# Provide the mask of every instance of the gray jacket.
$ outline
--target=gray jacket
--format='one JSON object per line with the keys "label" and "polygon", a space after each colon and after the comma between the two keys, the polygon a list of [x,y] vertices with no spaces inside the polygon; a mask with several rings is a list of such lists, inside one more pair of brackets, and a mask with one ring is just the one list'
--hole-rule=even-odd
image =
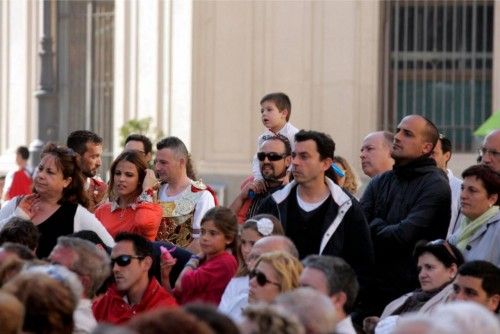
{"label": "gray jacket", "polygon": [[[489,261],[497,266],[500,266],[500,247],[498,243],[500,242],[500,212],[499,212],[480,227],[472,237],[465,250],[462,252],[466,261],[481,260]],[[450,243],[454,243],[454,241],[458,239],[459,229],[449,238]]]}

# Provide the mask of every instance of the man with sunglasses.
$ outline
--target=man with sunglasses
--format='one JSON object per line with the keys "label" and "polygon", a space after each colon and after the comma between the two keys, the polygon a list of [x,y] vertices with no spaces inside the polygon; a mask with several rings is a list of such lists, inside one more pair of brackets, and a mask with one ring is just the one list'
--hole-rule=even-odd
{"label": "man with sunglasses", "polygon": [[482,163],[488,166],[493,170],[498,173],[500,173],[500,129],[496,129],[491,132],[486,136],[484,140],[481,148],[479,151],[481,162]]}
{"label": "man with sunglasses", "polygon": [[178,305],[172,295],[168,293],[150,273],[150,269],[153,262],[153,247],[152,243],[140,235],[122,232],[117,235],[115,239],[116,244],[111,253],[111,268],[115,279],[115,283],[109,287],[104,296],[96,301],[93,306],[93,311],[97,321],[102,322],[107,322],[113,324],[120,324],[129,320],[137,314],[153,309],[164,307],[172,307]]}
{"label": "man with sunglasses", "polygon": [[291,146],[289,141],[285,136],[279,135],[265,137],[263,142],[257,155],[260,171],[263,178],[264,187],[261,187],[261,180],[255,180],[246,184],[230,206],[230,209],[237,214],[238,220],[241,223],[255,215],[258,208],[264,199],[269,195],[282,188],[291,162]]}

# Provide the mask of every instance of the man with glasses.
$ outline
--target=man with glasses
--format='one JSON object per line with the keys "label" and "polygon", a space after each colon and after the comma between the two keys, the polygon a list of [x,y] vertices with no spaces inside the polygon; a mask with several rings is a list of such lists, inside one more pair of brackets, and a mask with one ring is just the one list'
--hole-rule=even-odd
{"label": "man with glasses", "polygon": [[113,324],[120,324],[129,320],[137,314],[161,307],[172,307],[177,305],[175,299],[159,283],[156,279],[149,274],[153,261],[153,248],[152,243],[140,235],[122,232],[117,235],[115,239],[116,244],[111,253],[111,268],[115,279],[115,283],[109,287],[104,296],[96,301],[93,306],[93,312],[98,322],[107,322]]}
{"label": "man with glasses", "polygon": [[489,133],[485,138],[482,146],[479,152],[482,163],[488,166],[493,170],[498,173],[500,173],[500,129],[496,129]]}
{"label": "man with glasses", "polygon": [[272,135],[274,136],[265,137],[263,142],[257,155],[259,162],[260,171],[263,178],[263,183],[259,180],[255,180],[244,185],[240,193],[229,207],[237,215],[239,223],[241,223],[255,215],[257,210],[264,199],[270,194],[283,187],[283,183],[289,167],[291,163],[291,146],[289,141],[285,136],[279,135]]}

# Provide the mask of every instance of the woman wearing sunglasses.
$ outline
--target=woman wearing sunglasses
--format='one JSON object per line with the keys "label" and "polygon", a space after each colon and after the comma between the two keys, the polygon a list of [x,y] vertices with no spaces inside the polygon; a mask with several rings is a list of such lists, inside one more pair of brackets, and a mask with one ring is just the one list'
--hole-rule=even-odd
{"label": "woman wearing sunglasses", "polygon": [[259,257],[253,270],[249,274],[250,279],[249,284],[250,287],[248,300],[250,304],[261,302],[270,303],[281,293],[296,289],[299,285],[299,278],[303,268],[302,264],[298,259],[287,253],[283,252],[272,252],[263,254]]}
{"label": "woman wearing sunglasses", "polygon": [[225,290],[219,305],[219,311],[229,316],[238,323],[241,319],[242,309],[247,306],[248,302],[249,284],[249,270],[248,263],[250,250],[257,241],[264,237],[272,235],[285,235],[280,221],[275,217],[268,214],[259,214],[245,221],[240,230],[238,247],[237,252],[237,257],[239,266],[235,276],[231,280]]}
{"label": "woman wearing sunglasses", "polygon": [[452,283],[457,273],[459,267],[464,263],[464,259],[460,251],[454,246],[443,240],[436,240],[431,242],[421,241],[417,243],[414,252],[414,257],[417,262],[418,279],[420,283],[420,289],[404,295],[388,304],[381,315],[380,320],[376,317],[370,317],[365,320],[365,331],[372,332],[376,323],[375,333],[391,333],[400,315],[411,312],[418,312],[427,313],[432,311],[437,306],[448,301],[452,291]]}
{"label": "woman wearing sunglasses", "polygon": [[84,181],[77,163],[77,156],[71,149],[53,144],[47,144],[42,153],[41,160],[35,173],[33,186],[35,192],[31,195],[15,197],[4,205],[0,212],[0,228],[13,216],[19,217],[30,220],[36,225],[41,235],[39,241],[36,253],[39,258],[47,257],[55,246],[59,236],[71,234],[83,230],[91,230],[97,233],[107,246],[113,246],[114,242],[112,238],[95,216],[87,210],[89,201],[84,191]]}
{"label": "woman wearing sunglasses", "polygon": [[462,219],[455,227],[455,231],[449,238],[450,243],[454,244],[463,252],[464,256],[467,261],[478,260],[486,260],[500,267],[500,248],[497,243],[500,239],[500,175],[492,170],[487,165],[475,165],[466,169],[462,174],[463,179],[462,190],[460,196]]}
{"label": "woman wearing sunglasses", "polygon": [[129,232],[139,234],[151,241],[155,240],[162,216],[162,208],[157,204],[153,203],[153,188],[157,182],[155,177],[153,171],[149,169],[142,153],[134,150],[128,150],[121,153],[114,161],[111,166],[110,171],[111,178],[109,184],[109,194],[110,202],[105,203],[98,207],[95,212],[96,217],[100,220],[113,237],[120,232]]}

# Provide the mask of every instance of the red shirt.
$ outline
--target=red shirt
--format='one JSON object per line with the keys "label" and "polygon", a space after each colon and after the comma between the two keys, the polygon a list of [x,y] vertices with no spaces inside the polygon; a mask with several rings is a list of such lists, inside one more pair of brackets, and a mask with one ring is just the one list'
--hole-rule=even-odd
{"label": "red shirt", "polygon": [[109,288],[105,294],[94,302],[92,309],[95,317],[98,322],[105,322],[113,324],[120,324],[129,320],[137,314],[158,308],[167,307],[176,307],[177,303],[171,294],[170,294],[162,287],[160,285],[157,280],[153,276],[139,304],[131,305],[126,302],[123,298],[124,294],[119,292],[114,284]]}
{"label": "red shirt", "polygon": [[115,208],[116,204],[108,202],[99,206],[95,211],[95,215],[101,222],[113,238],[120,232],[131,232],[139,234],[151,241],[155,240],[161,220],[163,211],[160,205],[148,202],[142,202],[134,203],[124,209],[120,208]]}
{"label": "red shirt", "polygon": [[200,301],[219,305],[223,293],[227,285],[236,273],[237,267],[237,261],[234,256],[226,252],[224,252],[204,262],[196,269],[188,272],[183,276],[181,281],[182,291],[179,293],[174,292],[180,304],[184,304],[195,301]]}

